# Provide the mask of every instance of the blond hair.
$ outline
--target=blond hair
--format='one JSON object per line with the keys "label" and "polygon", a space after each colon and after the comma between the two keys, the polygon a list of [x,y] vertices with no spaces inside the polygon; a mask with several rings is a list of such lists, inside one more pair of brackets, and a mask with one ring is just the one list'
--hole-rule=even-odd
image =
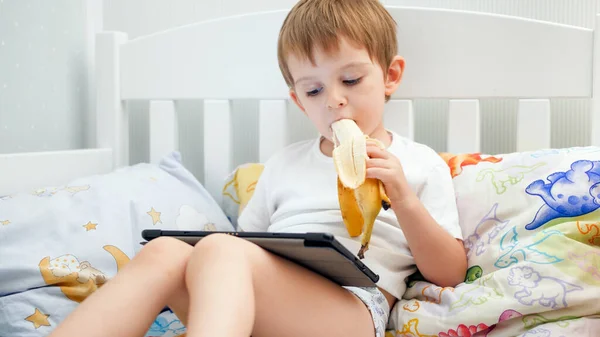
{"label": "blond hair", "polygon": [[283,24],[279,35],[278,46],[278,61],[283,77],[290,88],[294,87],[294,82],[286,62],[288,55],[292,54],[302,59],[309,59],[313,65],[315,63],[313,53],[314,47],[319,47],[326,52],[337,51],[339,44],[339,38],[343,36],[353,43],[366,49],[371,59],[378,63],[386,75],[387,69],[397,52],[396,23],[381,3],[377,0],[300,0],[288,14]]}

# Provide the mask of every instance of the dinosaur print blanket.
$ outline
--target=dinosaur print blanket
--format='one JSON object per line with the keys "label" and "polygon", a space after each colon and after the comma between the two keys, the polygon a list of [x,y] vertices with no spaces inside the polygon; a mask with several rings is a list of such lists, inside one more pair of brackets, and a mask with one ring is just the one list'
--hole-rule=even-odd
{"label": "dinosaur print blanket", "polygon": [[454,288],[442,288],[425,281],[417,275],[412,278],[403,299],[393,308],[387,336],[528,336],[558,337],[563,336],[595,336],[600,326],[600,149],[593,146],[555,150],[515,153],[496,156],[484,156],[477,154],[443,154],[453,176],[469,269],[463,283]]}

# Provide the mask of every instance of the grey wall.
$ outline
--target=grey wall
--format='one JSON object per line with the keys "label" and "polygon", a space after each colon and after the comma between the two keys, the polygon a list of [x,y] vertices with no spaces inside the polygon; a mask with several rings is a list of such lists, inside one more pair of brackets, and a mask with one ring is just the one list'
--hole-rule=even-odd
{"label": "grey wall", "polygon": [[84,147],[86,143],[86,126],[88,106],[88,49],[86,33],[86,5],[84,1],[62,0],[43,1],[39,0],[0,0],[0,153],[74,149]]}

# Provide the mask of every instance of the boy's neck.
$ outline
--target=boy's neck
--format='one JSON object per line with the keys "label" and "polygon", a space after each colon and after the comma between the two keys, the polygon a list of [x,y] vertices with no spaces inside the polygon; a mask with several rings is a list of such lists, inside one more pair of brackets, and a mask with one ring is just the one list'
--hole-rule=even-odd
{"label": "boy's neck", "polygon": [[[391,144],[392,140],[392,136],[385,128],[381,127],[376,131],[368,137],[374,138],[380,140],[384,145],[387,149]],[[328,157],[332,157],[332,153],[334,148],[334,144],[330,141],[324,137],[321,137],[320,148],[321,152]]]}

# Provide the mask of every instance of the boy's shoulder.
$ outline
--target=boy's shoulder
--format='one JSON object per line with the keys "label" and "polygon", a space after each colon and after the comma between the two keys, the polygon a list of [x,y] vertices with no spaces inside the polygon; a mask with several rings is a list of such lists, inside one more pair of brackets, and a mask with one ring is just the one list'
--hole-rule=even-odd
{"label": "boy's shoulder", "polygon": [[317,140],[313,138],[307,140],[297,141],[286,146],[274,152],[263,164],[263,171],[261,175],[261,179],[271,181],[271,183],[275,183],[288,172],[293,167],[295,171],[298,170],[302,170],[302,166],[306,166],[309,162],[309,158],[314,150]]}
{"label": "boy's shoulder", "polygon": [[405,137],[401,136],[394,132],[392,132],[394,138],[392,151],[404,152],[406,153],[422,155],[429,159],[437,160],[438,158],[442,159],[440,155],[434,149],[429,146],[424,144]]}
{"label": "boy's shoulder", "polygon": [[292,161],[296,162],[303,159],[305,157],[310,155],[316,145],[317,139],[313,138],[305,140],[297,141],[286,146],[274,152],[268,159],[265,163],[265,166],[275,167],[289,165]]}
{"label": "boy's shoulder", "polygon": [[409,165],[414,167],[416,166],[424,170],[430,169],[437,166],[446,166],[445,162],[438,152],[429,146],[404,137],[392,132],[394,139],[393,143],[389,150],[401,160],[403,166]]}

